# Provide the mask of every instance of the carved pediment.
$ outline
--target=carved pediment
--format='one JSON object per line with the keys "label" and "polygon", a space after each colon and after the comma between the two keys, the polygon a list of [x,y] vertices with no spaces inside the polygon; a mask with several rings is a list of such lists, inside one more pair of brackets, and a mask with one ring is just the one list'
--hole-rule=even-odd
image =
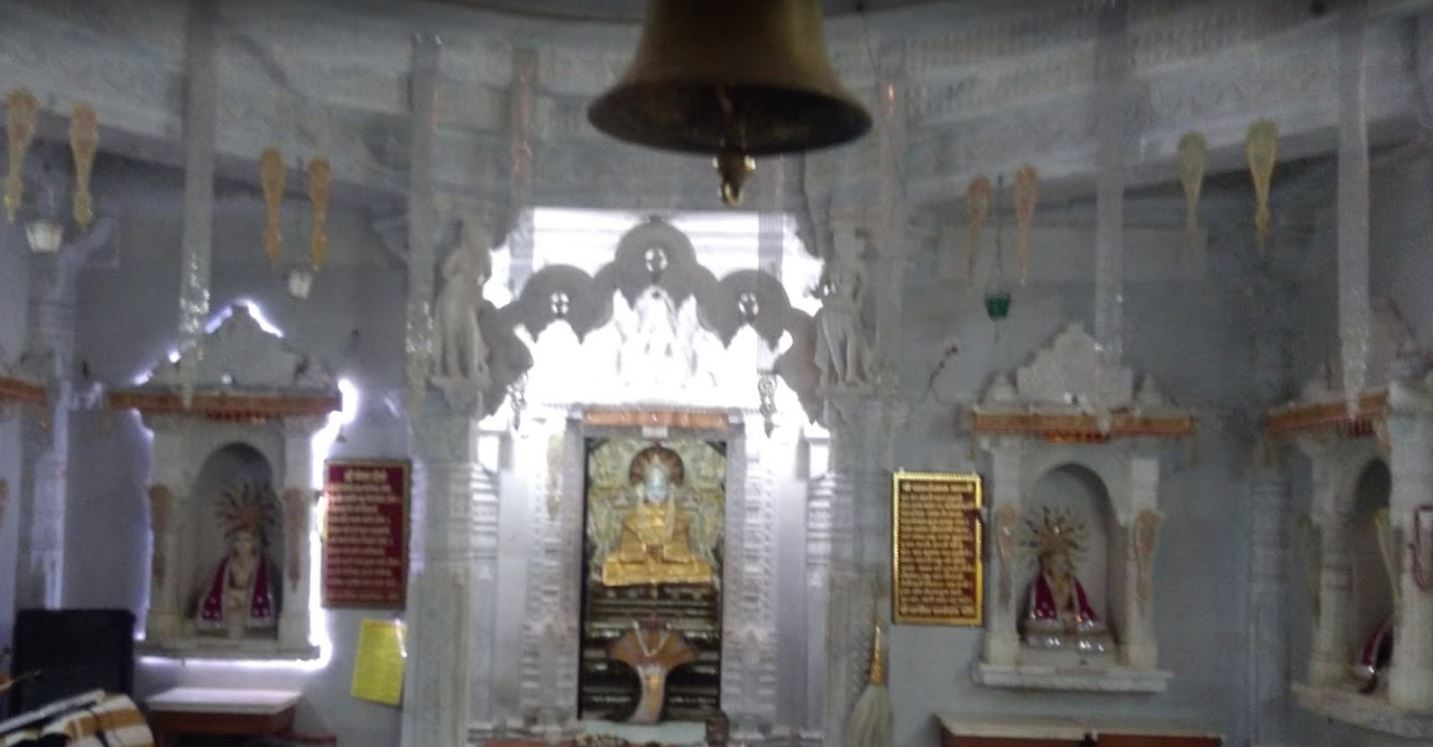
{"label": "carved pediment", "polygon": [[[1392,381],[1417,377],[1427,372],[1429,365],[1428,355],[1420,347],[1411,328],[1393,303],[1385,299],[1375,299],[1371,307],[1370,334],[1364,394],[1384,390]],[[1300,399],[1307,403],[1319,403],[1343,400],[1344,394],[1343,369],[1340,352],[1335,352],[1319,366],[1303,388]]]}
{"label": "carved pediment", "polygon": [[[1107,360],[1096,342],[1079,323],[1072,322],[1034,355],[1030,362],[1015,371],[1013,385],[1008,375],[1000,374],[987,390],[983,402],[987,404],[1017,404],[1111,410],[1133,406],[1136,402],[1133,372],[1116,361]],[[1146,380],[1141,386],[1140,404],[1158,404],[1163,403],[1152,383]]]}
{"label": "carved pediment", "polygon": [[[317,360],[308,355],[291,350],[278,335],[265,331],[245,306],[235,305],[227,318],[204,338],[203,358],[196,377],[196,390],[216,389],[257,392],[281,392],[285,390],[329,390],[336,386],[334,375]],[[152,371],[146,388],[180,386],[179,368],[177,363],[166,361]]]}

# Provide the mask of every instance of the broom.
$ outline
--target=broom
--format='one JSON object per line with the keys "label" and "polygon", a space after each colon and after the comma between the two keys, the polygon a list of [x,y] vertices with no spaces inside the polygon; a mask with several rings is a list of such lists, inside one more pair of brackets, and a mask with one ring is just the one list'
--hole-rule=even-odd
{"label": "broom", "polygon": [[887,686],[886,668],[882,648],[882,630],[879,621],[875,626],[867,686],[862,693],[850,715],[845,734],[844,747],[889,747],[893,745],[894,721],[893,709]]}

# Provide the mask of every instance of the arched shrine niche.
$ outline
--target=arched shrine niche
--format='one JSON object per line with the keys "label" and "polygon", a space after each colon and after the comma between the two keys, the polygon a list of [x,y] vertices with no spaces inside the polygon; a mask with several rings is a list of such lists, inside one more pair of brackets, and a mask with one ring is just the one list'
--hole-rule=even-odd
{"label": "arched shrine niche", "polygon": [[1343,529],[1349,533],[1351,588],[1352,649],[1349,658],[1353,663],[1355,677],[1368,683],[1368,687],[1376,687],[1375,677],[1391,656],[1393,616],[1397,591],[1396,544],[1389,518],[1391,476],[1384,459],[1373,459],[1358,474],[1352,493],[1352,510]]}
{"label": "arched shrine niche", "polygon": [[177,362],[160,364],[137,386],[110,391],[107,404],[114,410],[137,410],[153,436],[149,513],[151,574],[143,647],[149,654],[187,658],[295,659],[317,657],[310,630],[311,559],[316,551],[310,516],[318,495],[314,474],[313,440],[331,412],[340,410],[341,396],[332,374],[319,362],[287,348],[279,336],[264,330],[245,306],[230,308],[202,341],[204,353],[191,375]]}
{"label": "arched shrine niche", "polygon": [[279,523],[282,510],[273,488],[275,469],[266,456],[251,445],[235,442],[214,450],[204,461],[189,492],[194,497],[182,522],[193,529],[182,538],[180,557],[192,557],[194,562],[181,564],[187,577],[179,582],[187,599],[185,614],[193,634],[219,636],[232,640],[277,638],[277,619],[285,601],[278,569],[284,568],[284,545]]}
{"label": "arched shrine niche", "polygon": [[1168,443],[1194,435],[1194,419],[1187,411],[1169,404],[1146,375],[1136,387],[1134,373],[1106,356],[1080,325],[1072,323],[1012,375],[999,374],[970,415],[968,426],[989,459],[990,530],[992,547],[989,570],[994,592],[986,595],[986,633],[973,679],[987,687],[1143,693],[1164,691],[1172,674],[1157,668],[1158,645],[1152,620],[1156,594],[1152,570],[1163,516],[1159,509],[1159,485]]}
{"label": "arched shrine niche", "polygon": [[[1110,600],[1117,582],[1109,559],[1111,538],[1119,536],[1106,484],[1094,470],[1072,462],[1049,470],[1035,480],[1021,530],[1021,544],[1026,565],[1015,586],[1025,591],[1019,626],[1024,647],[1049,651],[1051,663],[1088,661],[1091,656],[1114,653],[1115,637],[1110,630]],[[1076,616],[1078,629],[1072,633],[1065,629],[1071,615]]]}
{"label": "arched shrine niche", "polygon": [[1303,681],[1292,685],[1301,706],[1324,716],[1369,729],[1414,739],[1433,739],[1433,645],[1433,580],[1420,586],[1416,568],[1433,567],[1428,538],[1433,527],[1419,508],[1433,503],[1433,486],[1426,477],[1433,469],[1433,383],[1426,355],[1417,348],[1413,335],[1391,303],[1375,303],[1364,390],[1346,393],[1337,360],[1321,363],[1296,401],[1269,411],[1264,424],[1268,443],[1293,442],[1310,469],[1310,495],[1295,499],[1307,508],[1300,545],[1309,570],[1312,599],[1311,639]]}

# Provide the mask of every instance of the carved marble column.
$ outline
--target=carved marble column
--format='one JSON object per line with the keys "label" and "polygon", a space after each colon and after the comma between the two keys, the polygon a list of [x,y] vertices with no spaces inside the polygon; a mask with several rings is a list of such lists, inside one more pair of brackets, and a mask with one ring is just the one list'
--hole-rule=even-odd
{"label": "carved marble column", "polygon": [[986,594],[986,632],[984,636],[982,662],[993,665],[1013,667],[1018,663],[1020,644],[1017,619],[1024,591],[1013,586],[1020,561],[1017,548],[1019,527],[1023,511],[1023,504],[1020,486],[1021,440],[1009,439],[998,446],[992,443],[983,444],[982,448],[992,455],[988,501],[992,511],[992,551],[988,556],[987,578],[993,579],[993,593]]}
{"label": "carved marble column", "polygon": [[1125,563],[1125,573],[1118,575],[1124,582],[1115,584],[1110,602],[1115,613],[1115,629],[1120,631],[1119,653],[1122,663],[1133,669],[1152,672],[1157,667],[1158,649],[1154,635],[1153,614],[1152,569],[1161,517],[1157,509],[1160,467],[1157,455],[1133,456],[1129,461],[1130,512],[1122,518],[1116,547],[1122,552],[1108,561]]}
{"label": "carved marble column", "polygon": [[[1433,504],[1433,378],[1419,382],[1393,382],[1389,388],[1388,436],[1391,449],[1389,464],[1392,480],[1390,511],[1394,525],[1409,541],[1414,536],[1412,524],[1415,508]],[[1433,614],[1433,594],[1419,588],[1410,570],[1411,562],[1404,562],[1401,573],[1402,605],[1396,616],[1394,638],[1396,648],[1389,676],[1389,697],[1394,706],[1433,713]]]}
{"label": "carved marble column", "polygon": [[187,453],[184,445],[188,437],[185,421],[179,417],[151,416],[146,418],[145,425],[154,433],[152,462],[156,467],[148,490],[152,549],[149,605],[146,615],[145,637],[149,641],[171,640],[181,636],[184,628],[186,600],[182,597],[180,568],[185,564],[180,539],[189,534],[190,494],[198,465],[192,465],[183,457]]}
{"label": "carved marble column", "polygon": [[864,684],[874,621],[876,598],[884,565],[868,561],[869,545],[886,546],[890,539],[869,536],[879,528],[864,525],[862,519],[872,513],[865,510],[870,503],[886,501],[890,490],[883,486],[875,448],[881,421],[881,404],[872,397],[852,394],[828,396],[829,409],[836,416],[831,419],[833,484],[830,496],[830,550],[825,663],[825,743],[841,744],[846,719]]}
{"label": "carved marble column", "polygon": [[806,518],[805,589],[806,621],[806,698],[804,704],[805,719],[802,725],[801,736],[803,744],[820,744],[825,724],[826,656],[832,539],[832,504],[838,491],[840,478],[832,468],[829,436],[806,434],[807,461],[809,466]]}
{"label": "carved marble column", "polygon": [[472,510],[474,497],[490,479],[478,462],[479,408],[453,411],[435,395],[412,421],[412,441],[415,460],[414,506],[410,588],[407,620],[409,665],[402,723],[402,747],[449,747],[466,744],[469,731],[472,568],[473,556]]}
{"label": "carved marble column", "polygon": [[[1276,741],[1287,733],[1288,701],[1292,679],[1290,626],[1303,623],[1290,618],[1291,590],[1291,530],[1296,525],[1290,483],[1280,455],[1256,453],[1248,480],[1249,516],[1249,578],[1247,609],[1250,622],[1245,668],[1248,696],[1241,731],[1257,742]],[[1262,273],[1254,280],[1254,296],[1264,302],[1251,314],[1254,335],[1249,367],[1253,390],[1247,412],[1254,414],[1266,412],[1268,408],[1289,399],[1293,387],[1290,349],[1293,337],[1292,298],[1287,286]],[[1254,447],[1261,451],[1272,446],[1257,442]],[[1240,242],[1239,252],[1251,251]],[[1303,585],[1291,593],[1302,594]],[[1256,418],[1253,428],[1261,427]]]}
{"label": "carved marble column", "polygon": [[[729,453],[744,455],[741,493],[729,490],[728,501],[739,500],[740,505],[727,507],[726,557],[728,561],[723,592],[724,622],[722,705],[732,722],[732,738],[747,741],[761,740],[762,726],[770,726],[776,716],[777,696],[775,585],[776,580],[774,536],[776,520],[773,504],[773,480],[770,464],[763,461],[762,452],[767,445],[760,423],[754,420],[742,424],[743,432],[728,443]],[[740,559],[734,568],[730,561]]]}
{"label": "carved marble column", "polygon": [[580,609],[582,522],[582,487],[585,468],[580,413],[569,413],[565,428],[550,446],[545,500],[532,502],[531,531],[534,552],[529,553],[528,586],[521,699],[524,717],[535,723],[542,735],[560,736],[570,732],[577,716],[579,633],[576,611]]}
{"label": "carved marble column", "polygon": [[1334,686],[1346,680],[1351,662],[1351,629],[1352,570],[1345,537],[1349,520],[1347,502],[1340,499],[1341,481],[1347,471],[1344,460],[1338,457],[1338,440],[1330,434],[1300,437],[1298,444],[1310,459],[1312,471],[1312,521],[1319,530],[1318,599],[1309,663],[1309,684],[1321,687]]}
{"label": "carved marble column", "polygon": [[281,573],[284,601],[278,623],[278,635],[281,648],[302,649],[310,644],[310,601],[312,594],[310,535],[312,509],[318,493],[313,468],[312,439],[325,423],[325,418],[287,418],[281,425],[284,448],[284,464],[283,487],[280,494],[284,549]]}
{"label": "carved marble column", "polygon": [[43,380],[49,391],[48,408],[25,408],[22,418],[22,474],[18,499],[19,549],[17,557],[16,608],[55,608],[62,605],[63,567],[70,411],[75,405],[73,392],[76,271],[91,254],[109,243],[114,220],[106,217],[89,233],[52,255],[29,256],[29,306],[25,348],[20,367]]}
{"label": "carved marble column", "polygon": [[481,434],[479,465],[475,478],[470,509],[472,547],[470,569],[473,581],[470,599],[472,663],[470,677],[471,682],[469,711],[470,729],[478,734],[490,735],[494,732],[496,715],[493,693],[495,664],[501,643],[497,640],[498,558],[500,503],[498,475],[500,454],[508,432],[497,433],[486,431]]}

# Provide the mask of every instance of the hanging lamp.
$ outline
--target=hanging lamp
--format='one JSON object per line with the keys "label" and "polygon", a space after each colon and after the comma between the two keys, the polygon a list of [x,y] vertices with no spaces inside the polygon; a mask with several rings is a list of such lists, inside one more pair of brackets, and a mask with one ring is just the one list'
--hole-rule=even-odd
{"label": "hanging lamp", "polygon": [[831,64],[823,36],[821,0],[648,0],[644,25],[635,58],[622,80],[592,103],[587,114],[594,128],[620,140],[665,150],[713,155],[721,183],[721,197],[729,205],[739,204],[745,180],[755,168],[754,158],[824,148],[854,140],[869,131],[873,120],[863,105],[842,86]]}

